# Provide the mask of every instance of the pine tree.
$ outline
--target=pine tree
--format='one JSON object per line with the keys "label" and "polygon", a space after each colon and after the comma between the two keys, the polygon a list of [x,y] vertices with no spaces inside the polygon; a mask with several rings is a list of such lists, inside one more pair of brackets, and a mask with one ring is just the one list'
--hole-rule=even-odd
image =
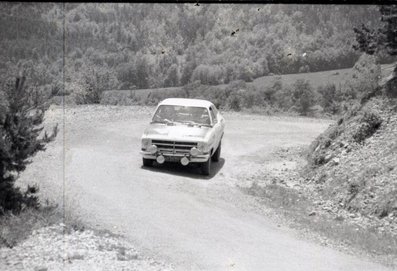
{"label": "pine tree", "polygon": [[382,19],[381,17],[382,22],[384,22],[384,26],[380,31],[383,36],[382,40],[384,44],[387,49],[387,52],[391,55],[397,55],[397,5],[385,5],[380,7],[380,11],[382,15]]}
{"label": "pine tree", "polygon": [[366,53],[372,55],[380,50],[385,49],[388,54],[393,56],[397,55],[397,5],[383,5],[378,8],[381,14],[381,20],[383,23],[382,27],[376,30],[368,28],[364,24],[359,28],[354,28],[357,43],[352,47],[355,49]]}
{"label": "pine tree", "polygon": [[16,174],[24,170],[29,162],[27,159],[37,152],[44,149],[45,144],[52,140],[57,135],[57,127],[54,127],[53,133],[49,136],[45,132],[43,137],[39,138],[42,130],[41,123],[42,125],[44,114],[44,105],[35,105],[28,90],[25,86],[25,77],[23,76],[16,79],[14,86],[10,85],[6,85],[0,92],[0,191],[0,216],[10,211],[17,212],[28,206],[35,207],[39,206],[37,197],[34,195],[37,191],[37,187],[29,187],[24,191],[14,185],[16,178]]}
{"label": "pine tree", "polygon": [[358,44],[353,45],[353,49],[361,51],[364,52],[370,55],[372,55],[377,51],[379,39],[378,33],[374,30],[372,30],[367,27],[363,24],[362,25],[360,29],[356,28],[353,29],[355,33],[356,37],[356,40]]}

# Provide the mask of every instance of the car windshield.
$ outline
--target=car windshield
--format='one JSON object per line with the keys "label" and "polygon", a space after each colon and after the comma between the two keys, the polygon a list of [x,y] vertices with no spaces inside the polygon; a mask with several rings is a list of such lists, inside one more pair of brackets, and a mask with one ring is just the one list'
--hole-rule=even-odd
{"label": "car windshield", "polygon": [[158,108],[153,118],[152,122],[163,123],[179,123],[197,125],[211,125],[210,119],[207,108],[203,107],[182,106],[176,105],[162,105],[158,107]]}

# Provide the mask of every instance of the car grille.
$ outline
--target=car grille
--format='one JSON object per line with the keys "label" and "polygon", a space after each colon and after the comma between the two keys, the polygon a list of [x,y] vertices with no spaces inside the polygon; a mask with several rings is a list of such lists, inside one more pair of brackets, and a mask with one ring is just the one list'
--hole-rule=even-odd
{"label": "car grille", "polygon": [[170,141],[163,140],[152,140],[152,144],[156,145],[159,151],[163,153],[170,153],[174,154],[179,153],[185,154],[183,153],[189,153],[192,147],[197,147],[197,143],[193,142]]}

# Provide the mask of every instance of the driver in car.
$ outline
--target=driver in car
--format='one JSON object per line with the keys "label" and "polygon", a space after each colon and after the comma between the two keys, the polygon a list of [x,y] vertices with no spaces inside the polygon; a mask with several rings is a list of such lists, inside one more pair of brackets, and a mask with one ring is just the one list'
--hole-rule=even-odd
{"label": "driver in car", "polygon": [[193,111],[192,116],[192,120],[197,123],[201,124],[205,124],[209,125],[210,124],[210,120],[208,116],[208,114],[205,108],[201,109],[197,108],[197,109]]}

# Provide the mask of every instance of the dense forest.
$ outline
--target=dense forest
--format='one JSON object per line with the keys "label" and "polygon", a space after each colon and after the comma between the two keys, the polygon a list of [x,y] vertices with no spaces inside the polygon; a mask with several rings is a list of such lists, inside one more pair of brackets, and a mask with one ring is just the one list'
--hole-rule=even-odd
{"label": "dense forest", "polygon": [[199,6],[188,4],[59,4],[1,3],[0,8],[0,34],[1,38],[0,69],[2,80],[23,68],[36,86],[47,86],[53,93],[60,90],[63,75],[68,83],[65,92],[81,88],[84,84],[103,89],[130,89],[180,86],[200,80],[202,84],[212,85],[225,84],[235,80],[249,82],[258,77],[270,74],[282,74],[318,71],[352,67],[360,54],[352,48],[355,40],[353,28],[364,24],[375,29],[380,22],[377,6],[297,5],[227,5],[203,4]]}

